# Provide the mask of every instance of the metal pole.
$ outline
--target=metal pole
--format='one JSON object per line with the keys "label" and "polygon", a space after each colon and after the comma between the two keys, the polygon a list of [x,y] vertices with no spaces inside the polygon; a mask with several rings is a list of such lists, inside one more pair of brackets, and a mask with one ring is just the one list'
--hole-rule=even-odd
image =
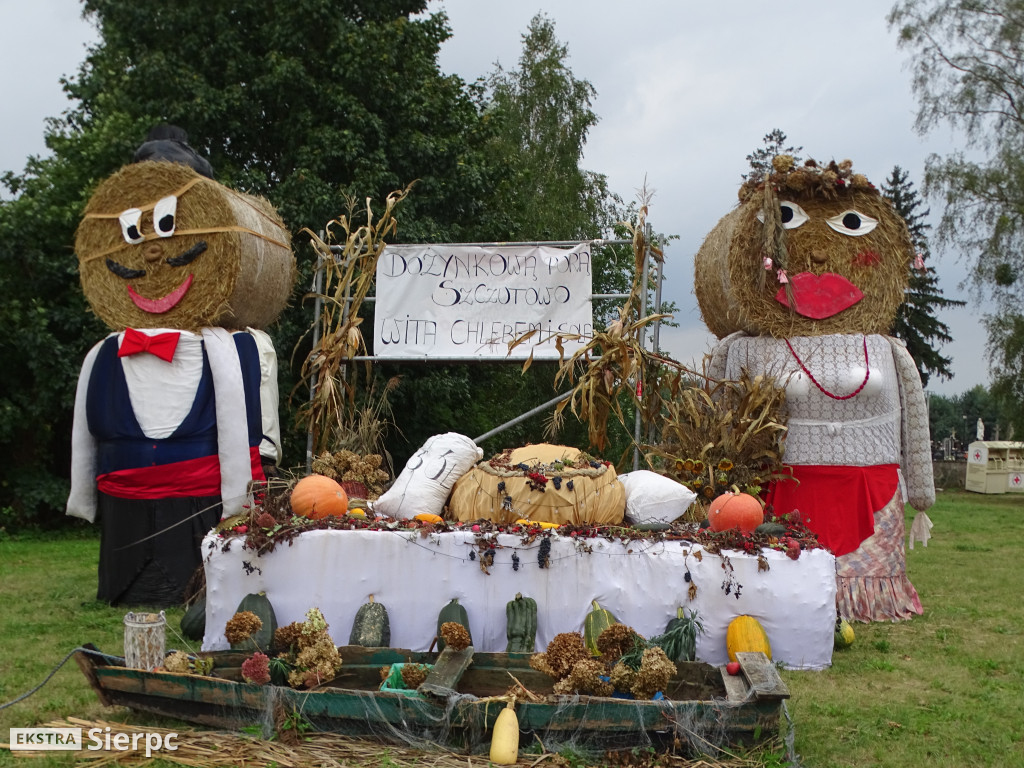
{"label": "metal pole", "polygon": [[523,421],[532,416],[544,411],[565,400],[571,396],[571,391],[562,394],[543,404],[493,429],[474,439],[474,442],[478,444],[487,439]]}
{"label": "metal pole", "polygon": [[[662,310],[662,295],[663,277],[664,257],[656,261],[656,273],[655,304],[654,313],[660,315]],[[654,323],[652,343],[652,350],[656,355],[660,350],[660,331],[661,319],[657,318]],[[655,425],[652,423],[648,425],[648,443],[653,443],[655,435]]]}
{"label": "metal pole", "polygon": [[[635,413],[634,430],[633,471],[639,470],[639,445],[642,428],[642,403],[645,373],[642,366],[639,371],[636,384],[637,390],[637,404]],[[649,244],[650,226],[646,225],[644,233],[644,246],[639,319],[647,316],[647,296],[649,280],[649,261],[650,249]],[[646,342],[646,326],[641,326],[638,340],[641,348],[645,348]]]}
{"label": "metal pole", "polygon": [[[322,308],[323,257],[318,253],[317,263],[314,274],[312,288],[315,298],[314,308],[315,318],[312,340],[312,349],[316,349],[319,340]],[[306,459],[306,468],[307,474],[312,473],[313,445],[313,425],[311,420],[307,434]],[[314,367],[310,374],[310,392],[309,401],[312,406],[316,393],[317,371]],[[321,230],[319,237],[323,240],[324,234]]]}

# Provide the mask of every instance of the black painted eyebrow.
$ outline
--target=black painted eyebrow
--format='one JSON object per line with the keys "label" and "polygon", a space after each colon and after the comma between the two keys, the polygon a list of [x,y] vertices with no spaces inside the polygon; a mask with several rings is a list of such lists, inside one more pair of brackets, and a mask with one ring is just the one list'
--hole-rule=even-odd
{"label": "black painted eyebrow", "polygon": [[142,277],[146,275],[146,271],[142,270],[131,269],[117,262],[108,257],[105,261],[107,269],[117,276],[126,279],[134,279]]}
{"label": "black painted eyebrow", "polygon": [[193,261],[208,248],[206,241],[200,241],[194,246],[178,256],[170,257],[165,260],[168,265],[176,267],[185,266]]}

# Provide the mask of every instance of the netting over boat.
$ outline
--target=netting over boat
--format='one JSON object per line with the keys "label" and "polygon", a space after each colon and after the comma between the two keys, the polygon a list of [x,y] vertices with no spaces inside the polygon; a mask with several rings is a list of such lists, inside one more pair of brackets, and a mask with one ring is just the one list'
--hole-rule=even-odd
{"label": "netting over boat", "polygon": [[[691,755],[719,756],[739,743],[751,743],[778,732],[779,708],[757,708],[753,699],[740,702],[722,699],[683,701],[647,701],[585,696],[548,697],[542,702],[517,701],[515,706],[521,732],[520,750],[526,754],[552,752],[602,753],[609,750],[640,749],[669,749]],[[488,752],[493,721],[507,703],[505,696],[483,699],[467,694],[454,694],[444,699],[429,700],[420,695],[347,690],[343,718],[337,704],[315,692],[298,692],[267,685],[264,709],[257,720],[264,738],[282,738],[282,731],[292,731],[299,736],[318,731],[335,733],[428,751],[442,750],[476,754]]]}

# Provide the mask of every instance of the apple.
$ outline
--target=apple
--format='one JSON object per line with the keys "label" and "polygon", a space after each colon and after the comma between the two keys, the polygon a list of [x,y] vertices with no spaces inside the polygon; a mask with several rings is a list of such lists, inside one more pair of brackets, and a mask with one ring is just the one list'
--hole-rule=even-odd
{"label": "apple", "polygon": [[739,674],[741,669],[739,661],[729,662],[726,666],[726,670],[728,674],[734,676]]}

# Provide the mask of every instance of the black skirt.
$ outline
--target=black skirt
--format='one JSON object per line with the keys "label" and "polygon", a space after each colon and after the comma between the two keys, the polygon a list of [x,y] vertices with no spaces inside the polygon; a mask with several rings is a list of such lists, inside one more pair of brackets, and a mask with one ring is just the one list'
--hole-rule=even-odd
{"label": "black skirt", "polygon": [[222,510],[220,496],[173,498],[149,500],[123,499],[98,493],[98,518],[101,525],[101,539],[97,598],[112,605],[167,607],[180,604],[187,584],[193,573],[202,563],[201,543],[204,536],[221,518]]}

